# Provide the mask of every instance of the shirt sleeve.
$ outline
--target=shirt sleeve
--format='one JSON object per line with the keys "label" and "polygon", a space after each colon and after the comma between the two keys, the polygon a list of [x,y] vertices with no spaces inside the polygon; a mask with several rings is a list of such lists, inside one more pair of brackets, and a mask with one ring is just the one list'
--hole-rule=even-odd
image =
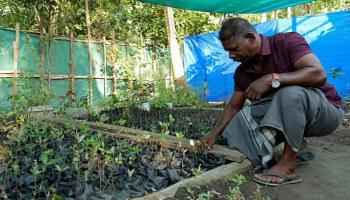
{"label": "shirt sleeve", "polygon": [[302,35],[298,34],[300,33],[293,32],[291,33],[290,33],[287,39],[287,50],[291,63],[293,63],[294,64],[298,59],[307,54],[312,53],[312,51],[309,45]]}
{"label": "shirt sleeve", "polygon": [[243,73],[242,75],[240,68],[242,67],[240,66],[238,66],[234,74],[234,91],[236,92],[240,92],[245,91],[245,89],[241,83],[240,82],[243,77]]}

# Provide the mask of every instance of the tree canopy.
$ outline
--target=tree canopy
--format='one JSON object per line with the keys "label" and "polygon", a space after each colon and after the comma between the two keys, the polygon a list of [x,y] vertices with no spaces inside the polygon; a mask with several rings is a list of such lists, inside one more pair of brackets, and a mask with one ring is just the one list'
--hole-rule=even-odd
{"label": "tree canopy", "polygon": [[[135,0],[89,0],[89,8],[91,24],[91,33],[93,38],[100,39],[104,36],[111,37],[114,30],[116,40],[132,43],[165,46],[168,44],[164,16],[164,7],[140,2]],[[15,28],[16,21],[21,24],[21,30],[26,30],[38,32],[40,25],[40,16],[43,20],[44,32],[56,36],[69,36],[70,31],[73,31],[76,37],[85,38],[87,33],[86,29],[84,0],[0,0],[0,27],[11,28]],[[211,13],[198,12],[175,9],[175,22],[178,38],[180,40],[187,35],[204,33],[217,30],[223,15],[219,14]],[[293,15],[297,16],[309,14],[314,14],[346,10],[350,8],[350,0],[320,0],[311,4],[298,6],[293,8]],[[286,9],[276,12],[272,12],[266,17],[269,19],[277,17],[282,18],[287,17],[288,13]],[[252,22],[259,22],[261,19],[261,14],[254,14],[252,15],[239,15],[248,19]],[[311,9],[305,9],[308,5]]]}

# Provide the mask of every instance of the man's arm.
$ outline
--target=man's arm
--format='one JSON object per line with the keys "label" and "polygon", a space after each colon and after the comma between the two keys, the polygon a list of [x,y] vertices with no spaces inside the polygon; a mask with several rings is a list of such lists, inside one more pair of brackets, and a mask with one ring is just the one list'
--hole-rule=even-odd
{"label": "man's arm", "polygon": [[224,129],[235,115],[238,113],[243,106],[245,101],[245,97],[244,92],[237,92],[235,91],[231,97],[230,101],[228,103],[225,107],[223,112],[219,120],[216,124],[212,130],[210,134],[209,134],[203,139],[202,140],[201,145],[198,147],[200,151],[211,147],[215,142],[217,138],[217,136],[221,134]]}
{"label": "man's arm", "polygon": [[307,86],[316,87],[324,85],[326,82],[326,75],[320,62],[316,55],[312,53],[308,53],[310,54],[305,55],[300,58],[294,63],[294,67],[296,71],[288,73],[282,73],[278,74],[279,76],[280,81],[282,85],[294,85]]}
{"label": "man's arm", "polygon": [[[310,53],[301,57],[294,62],[293,66],[295,71],[287,73],[278,73],[279,80],[282,86],[299,85],[299,86],[316,87],[321,86],[326,83],[326,75],[320,62],[314,53]],[[252,100],[259,100],[271,87],[272,75],[268,74],[253,82],[246,90],[246,97]]]}

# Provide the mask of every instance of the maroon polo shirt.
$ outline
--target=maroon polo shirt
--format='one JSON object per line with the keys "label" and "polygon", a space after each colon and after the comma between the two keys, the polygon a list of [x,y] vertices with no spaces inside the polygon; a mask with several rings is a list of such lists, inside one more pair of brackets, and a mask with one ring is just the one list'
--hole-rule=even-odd
{"label": "maroon polo shirt", "polygon": [[[262,43],[262,53],[261,51],[262,59],[262,73],[257,72],[254,68],[252,63],[243,63],[237,67],[234,75],[235,87],[235,91],[245,91],[252,82],[266,74],[277,73],[284,73],[291,72],[295,71],[293,65],[298,59],[307,54],[312,53],[312,51],[309,46],[305,39],[299,34],[295,32],[291,32],[287,33],[279,33],[273,36],[267,37],[260,35]],[[340,97],[333,86],[327,83],[320,88],[323,92],[329,101],[331,103],[337,107],[342,107],[342,101]],[[274,91],[270,91],[269,94]]]}

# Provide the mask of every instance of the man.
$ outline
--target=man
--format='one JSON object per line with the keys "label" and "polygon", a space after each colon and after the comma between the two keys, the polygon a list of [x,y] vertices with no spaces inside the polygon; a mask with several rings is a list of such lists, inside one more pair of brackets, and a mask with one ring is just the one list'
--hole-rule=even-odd
{"label": "man", "polygon": [[[305,147],[307,143],[304,137],[328,135],[333,132],[341,122],[343,117],[342,101],[333,87],[326,82],[326,75],[320,62],[303,37],[296,32],[280,33],[270,37],[259,35],[249,22],[241,18],[232,18],[223,22],[219,35],[220,39],[225,50],[229,52],[230,58],[241,63],[236,70],[234,76],[235,87],[233,95],[225,108],[221,117],[210,134],[205,137],[199,147],[200,149],[209,148],[214,144],[218,135],[222,134],[227,140],[229,146],[239,150],[246,155],[257,169],[266,169],[262,173],[256,173],[253,178],[256,182],[275,186],[292,183],[296,183],[302,180],[296,176],[295,168],[297,153]],[[267,163],[271,160],[274,146],[280,142],[284,142],[284,148],[281,159],[275,165],[267,170]],[[244,106],[246,99],[251,100],[251,104]]]}

